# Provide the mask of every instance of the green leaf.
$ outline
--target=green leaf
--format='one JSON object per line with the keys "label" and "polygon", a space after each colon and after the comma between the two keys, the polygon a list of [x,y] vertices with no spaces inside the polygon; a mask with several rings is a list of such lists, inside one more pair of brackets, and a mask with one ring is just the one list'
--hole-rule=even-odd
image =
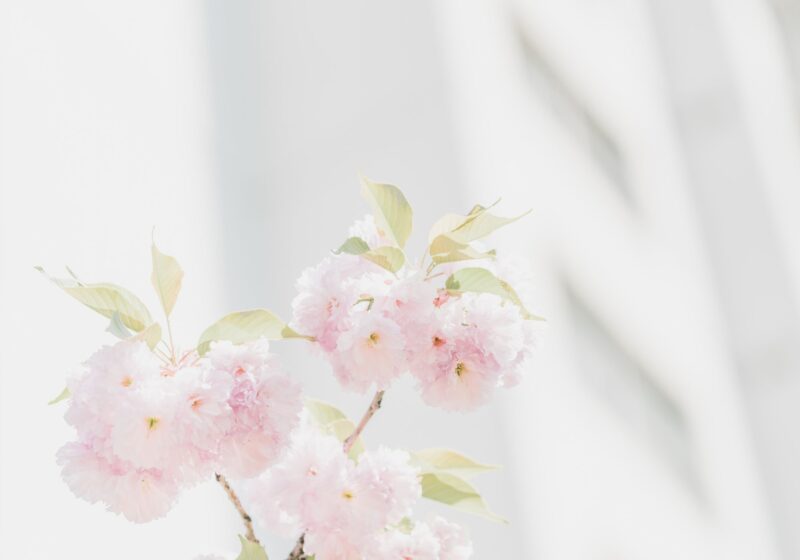
{"label": "green leaf", "polygon": [[241,552],[236,560],[268,560],[268,557],[263,547],[259,544],[251,541],[240,535],[239,538],[241,545]]}
{"label": "green leaf", "polygon": [[456,242],[466,244],[487,236],[502,227],[516,221],[530,213],[529,210],[517,216],[508,218],[496,216],[488,212],[487,208],[476,206],[468,216],[461,216],[448,214],[436,223],[429,234],[429,242],[433,246],[439,236],[446,236]]}
{"label": "green leaf", "polygon": [[340,410],[334,406],[316,399],[306,398],[305,401],[305,406],[312,418],[318,425],[323,426],[338,420],[347,419],[347,416]]}
{"label": "green leaf", "polygon": [[48,405],[52,405],[67,399],[71,396],[70,390],[66,387],[59,393],[60,394],[48,402]]}
{"label": "green leaf", "polygon": [[460,510],[482,516],[493,521],[508,523],[504,518],[490,511],[482,498],[475,488],[463,479],[453,474],[428,472],[423,472],[421,478],[422,496],[429,499],[440,502]]}
{"label": "green leaf", "polygon": [[519,307],[524,318],[541,320],[541,318],[529,313],[525,308],[517,294],[509,284],[503,280],[498,278],[490,271],[483,268],[471,267],[456,271],[445,281],[445,288],[452,293],[470,292],[495,294],[506,300],[510,301]]}
{"label": "green leaf", "polygon": [[161,339],[162,335],[162,331],[160,325],[157,323],[153,323],[139,333],[130,338],[132,340],[140,340],[145,341],[151,350],[156,346]]}
{"label": "green leaf", "polygon": [[365,240],[358,237],[350,237],[333,253],[338,254],[344,253],[354,255],[360,255],[370,250],[369,247]]}
{"label": "green leaf", "polygon": [[115,311],[112,315],[111,319],[106,331],[121,339],[125,339],[131,337],[132,333],[125,326],[118,312]]}
{"label": "green leaf", "polygon": [[152,323],[152,319],[145,305],[133,294],[124,288],[110,283],[83,284],[73,279],[61,279],[49,276],[40,266],[35,268],[70,295],[88,307],[111,320],[115,312],[119,314],[120,319],[125,326],[137,332],[142,330]]}
{"label": "green leaf", "polygon": [[413,461],[419,465],[425,471],[430,471],[453,474],[466,477],[500,468],[498,465],[492,465],[482,464],[453,450],[436,448],[431,448],[412,452],[410,453]]}
{"label": "green leaf", "polygon": [[[355,424],[340,410],[332,405],[319,400],[307,398],[305,401],[305,406],[315,424],[322,430],[327,433],[336,437],[343,442],[355,431]],[[355,461],[365,449],[364,445],[360,437],[354,443],[348,455]]]}
{"label": "green leaf", "polygon": [[411,233],[413,218],[413,213],[411,207],[400,189],[392,185],[375,183],[361,176],[362,194],[372,208],[377,225],[399,248],[403,248]]}
{"label": "green leaf", "polygon": [[387,246],[383,246],[361,254],[360,256],[395,274],[403,265],[405,261],[405,255],[401,250],[395,247]]}
{"label": "green leaf", "polygon": [[152,255],[152,264],[153,268],[151,278],[152,283],[159,297],[166,315],[169,316],[174,306],[181,288],[182,281],[184,274],[176,259],[160,252],[154,242],[151,249]]}
{"label": "green leaf", "polygon": [[430,252],[434,265],[451,262],[456,262],[468,260],[487,259],[493,259],[496,255],[496,251],[492,250],[484,252],[476,249],[469,245],[456,242],[444,235],[436,238],[430,248]]}
{"label": "green leaf", "polygon": [[313,337],[301,335],[292,329],[272,312],[265,309],[252,309],[228,314],[209,327],[201,334],[197,348],[200,355],[205,354],[210,347],[211,342],[224,340],[239,344],[251,341],[263,337],[273,340],[291,338],[302,338],[313,341]]}

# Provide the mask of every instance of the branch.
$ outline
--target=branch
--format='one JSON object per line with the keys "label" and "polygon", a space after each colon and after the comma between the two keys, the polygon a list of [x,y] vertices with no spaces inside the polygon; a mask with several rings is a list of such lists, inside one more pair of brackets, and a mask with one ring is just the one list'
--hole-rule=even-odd
{"label": "branch", "polygon": [[349,452],[363,431],[366,425],[378,410],[380,409],[385,391],[381,390],[376,393],[370,405],[353,432],[345,440],[343,444],[343,449],[346,455]]}
{"label": "branch", "polygon": [[251,518],[244,508],[240,500],[232,488],[227,480],[223,475],[216,473],[215,478],[223,488],[236,509],[242,518],[246,529],[246,538],[252,542],[260,544],[255,535]]}
{"label": "branch", "polygon": [[[346,455],[351,449],[360,436],[367,424],[381,407],[385,391],[381,390],[376,393],[371,402],[367,410],[352,433],[343,441],[343,450]],[[286,560],[303,560],[309,558],[304,552],[303,548],[305,535],[303,533],[298,540],[295,546]]]}

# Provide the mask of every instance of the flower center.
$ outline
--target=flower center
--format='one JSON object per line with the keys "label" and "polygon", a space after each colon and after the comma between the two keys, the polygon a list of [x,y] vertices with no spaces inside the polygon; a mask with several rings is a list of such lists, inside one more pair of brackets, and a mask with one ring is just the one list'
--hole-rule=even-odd
{"label": "flower center", "polygon": [[345,490],[342,494],[342,497],[347,500],[351,500],[355,497],[353,493],[349,490]]}
{"label": "flower center", "polygon": [[193,410],[197,410],[203,403],[203,399],[198,397],[192,400],[191,407]]}
{"label": "flower center", "polygon": [[432,340],[433,346],[435,347],[439,347],[445,344],[446,340],[438,336],[434,336]]}
{"label": "flower center", "polygon": [[466,368],[467,370],[466,365],[464,362],[459,361],[458,363],[457,361],[455,368],[455,372],[458,377],[461,377],[464,372],[465,374]]}
{"label": "flower center", "polygon": [[156,429],[160,423],[160,419],[155,417],[151,417],[147,418],[148,428],[148,429],[152,431]]}
{"label": "flower center", "polygon": [[123,377],[121,381],[121,385],[126,388],[131,386],[133,383],[133,379],[131,376],[127,375]]}
{"label": "flower center", "polygon": [[380,334],[377,332],[372,332],[369,336],[369,340],[371,345],[375,345],[379,342],[380,338]]}

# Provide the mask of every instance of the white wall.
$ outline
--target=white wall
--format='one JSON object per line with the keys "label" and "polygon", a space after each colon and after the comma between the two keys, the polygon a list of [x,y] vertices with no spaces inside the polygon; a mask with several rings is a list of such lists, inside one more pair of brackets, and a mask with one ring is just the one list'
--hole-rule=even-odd
{"label": "white wall", "polygon": [[[67,557],[136,559],[162,557],[189,558],[200,552],[235,552],[239,520],[213,482],[186,493],[166,519],[138,527],[73,497],[60,479],[53,453],[72,434],[61,418],[62,408],[44,405],[62,387],[66,371],[112,337],[103,332],[106,323],[44,280],[32,267],[39,264],[58,274],[65,263],[86,279],[120,282],[140,294],[155,312],[157,306],[149,285],[149,240],[153,225],[162,250],[178,257],[187,274],[175,314],[176,336],[187,345],[223,311],[265,305],[287,316],[295,277],[342,241],[348,224],[368,210],[358,195],[357,172],[402,186],[413,204],[418,227],[412,243],[420,250],[426,225],[445,211],[466,209],[473,201],[463,197],[434,15],[430,4],[420,0],[396,5],[367,2],[143,2],[127,5],[92,2],[1,3],[0,10],[0,331],[6,343],[0,353],[0,556],[18,558]],[[508,463],[507,440],[499,410],[509,397],[471,416],[453,415],[423,407],[408,382],[388,393],[384,408],[366,433],[366,441],[408,447],[453,446],[487,462]],[[289,343],[275,347],[312,396],[340,403],[351,415],[360,414],[370,398],[342,394],[322,361],[308,356],[305,347]],[[443,512],[469,527],[480,558],[522,555],[520,523],[505,527],[462,514]],[[514,483],[507,474],[484,476],[484,495],[497,512],[518,519]],[[275,559],[290,543],[274,540],[260,527]]]}

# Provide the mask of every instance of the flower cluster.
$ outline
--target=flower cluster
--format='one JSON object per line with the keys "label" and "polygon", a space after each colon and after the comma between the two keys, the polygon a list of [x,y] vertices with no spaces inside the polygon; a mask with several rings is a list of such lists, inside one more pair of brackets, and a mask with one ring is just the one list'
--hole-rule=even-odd
{"label": "flower cluster", "polygon": [[[411,373],[425,403],[448,410],[468,411],[488,402],[497,388],[517,384],[535,342],[534,323],[519,292],[520,269],[480,245],[485,237],[522,216],[507,218],[490,214],[491,207],[475,206],[466,215],[448,214],[432,225],[424,258],[415,263],[404,252],[412,231],[413,211],[398,187],[362,180],[362,192],[374,212],[353,225],[340,249],[301,274],[289,324],[267,309],[242,310],[225,315],[202,332],[194,350],[176,354],[170,318],[185,276],[177,261],[153,245],[151,281],[163,309],[168,340],[142,300],[116,283],[85,283],[74,277],[49,279],[79,301],[111,321],[107,330],[122,340],[93,354],[53,402],[70,398],[64,417],[77,431],[77,438],[57,452],[65,481],[76,495],[140,523],[166,515],[182,489],[216,476],[245,524],[240,558],[267,559],[247,510],[226,478],[244,479],[259,519],[271,529],[299,539],[290,557],[323,560],[465,560],[472,556],[472,544],[462,528],[438,517],[426,522],[412,519],[414,507],[421,497],[497,519],[462,474],[493,469],[446,448],[408,452],[381,447],[365,451],[359,436],[381,405],[385,390],[402,374]],[[354,391],[378,390],[370,406],[357,425],[332,405],[308,399],[306,420],[301,420],[301,388],[281,371],[269,351],[268,339],[307,339],[327,358],[340,385]]]}
{"label": "flower cluster", "polygon": [[176,365],[167,366],[141,341],[125,340],[97,351],[67,384],[72,396],[64,418],[77,430],[78,440],[67,444],[58,452],[64,478],[75,494],[91,502],[100,502],[134,522],[144,522],[164,515],[170,508],[180,489],[210,477],[216,471],[239,477],[254,477],[272,463],[287,443],[289,434],[298,421],[301,404],[299,387],[278,369],[264,339],[238,347],[226,342],[216,343],[202,359],[194,352],[186,354]]}
{"label": "flower cluster", "polygon": [[[362,392],[373,386],[379,390],[385,390],[395,378],[408,370],[417,380],[423,400],[429,404],[450,410],[469,410],[486,403],[491,397],[495,387],[515,385],[534,341],[533,323],[526,320],[520,307],[493,293],[453,293],[444,287],[445,272],[458,270],[457,264],[449,264],[432,276],[408,264],[395,274],[360,256],[343,253],[328,256],[317,265],[304,271],[297,283],[298,294],[293,301],[293,328],[316,338],[316,343],[330,361],[335,375],[344,388]],[[386,240],[368,215],[351,228],[350,235],[367,239],[371,247],[385,245]]]}
{"label": "flower cluster", "polygon": [[250,484],[249,491],[254,510],[264,523],[272,528],[281,527],[288,537],[304,533],[304,551],[318,560],[393,560],[406,558],[438,560],[465,560],[472,555],[472,547],[468,537],[461,527],[436,517],[430,524],[420,522],[411,525],[412,508],[421,495],[418,469],[412,466],[408,452],[383,447],[363,452],[355,463],[345,453],[339,440],[312,427],[304,426],[293,434],[291,445],[283,459]]}

